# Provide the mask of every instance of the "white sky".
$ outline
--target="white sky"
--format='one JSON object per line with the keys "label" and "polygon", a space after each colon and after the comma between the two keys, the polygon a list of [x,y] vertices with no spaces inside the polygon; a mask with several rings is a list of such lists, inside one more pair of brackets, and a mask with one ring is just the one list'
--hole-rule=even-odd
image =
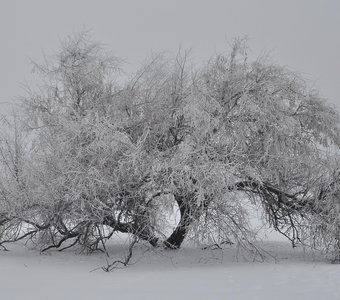
{"label": "white sky", "polygon": [[[340,108],[340,0],[180,0],[59,0],[0,0],[0,102],[13,101],[14,97],[23,94],[21,84],[26,80],[31,81],[30,60],[41,61],[44,53],[48,55],[57,52],[61,41],[65,36],[86,29],[91,29],[94,40],[107,44],[114,54],[128,61],[127,69],[135,69],[150,53],[166,50],[176,52],[180,46],[185,49],[192,48],[193,57],[199,61],[205,60],[216,51],[221,52],[228,49],[228,44],[233,38],[246,35],[249,37],[249,45],[252,50],[252,55],[258,55],[268,50],[274,62],[299,72],[318,88],[322,95]],[[4,105],[0,105],[0,114],[4,109]]]}

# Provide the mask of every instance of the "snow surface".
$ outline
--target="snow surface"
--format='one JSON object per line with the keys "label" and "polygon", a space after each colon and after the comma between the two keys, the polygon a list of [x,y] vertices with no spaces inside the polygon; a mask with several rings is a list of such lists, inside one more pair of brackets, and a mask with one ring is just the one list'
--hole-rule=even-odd
{"label": "snow surface", "polygon": [[[72,251],[64,252],[53,251],[46,254],[40,254],[36,250],[28,249],[22,245],[9,245],[10,252],[0,251],[0,300],[25,299],[43,300],[112,299],[136,299],[140,300],[161,299],[216,299],[241,300],[245,299],[278,300],[282,299],[313,300],[340,300],[340,265],[328,263],[317,253],[305,252],[302,248],[292,249],[288,242],[275,242],[266,242],[261,246],[270,253],[276,256],[276,260],[269,256],[265,262],[247,261],[244,256],[233,247],[222,250],[205,250],[187,247],[177,251],[165,250],[153,250],[143,245],[138,245],[134,252],[133,265],[107,273],[97,268],[106,264],[104,255],[100,253],[92,255],[76,254]],[[109,245],[110,260],[122,258],[126,250],[126,245]]]}

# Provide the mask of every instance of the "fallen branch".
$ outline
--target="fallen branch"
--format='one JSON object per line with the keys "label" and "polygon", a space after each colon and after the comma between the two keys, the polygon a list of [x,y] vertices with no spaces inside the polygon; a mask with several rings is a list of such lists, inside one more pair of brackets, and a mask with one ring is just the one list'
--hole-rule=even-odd
{"label": "fallen branch", "polygon": [[102,271],[103,270],[106,272],[110,272],[118,268],[119,265],[121,265],[124,267],[128,266],[132,257],[133,253],[133,249],[134,245],[138,242],[137,238],[134,238],[132,242],[130,243],[127,255],[123,261],[121,260],[116,260],[104,267],[102,267]]}

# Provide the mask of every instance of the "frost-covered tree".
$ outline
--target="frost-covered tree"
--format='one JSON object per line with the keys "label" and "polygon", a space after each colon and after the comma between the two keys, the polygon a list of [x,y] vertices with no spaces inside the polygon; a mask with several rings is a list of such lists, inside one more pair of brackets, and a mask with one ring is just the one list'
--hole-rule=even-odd
{"label": "frost-covered tree", "polygon": [[[42,77],[38,90],[32,88],[22,101],[22,116],[7,122],[0,141],[0,245],[30,236],[43,250],[80,245],[90,250],[105,249],[105,242],[116,232],[128,233],[155,246],[162,244],[170,248],[179,248],[187,236],[209,243],[237,242],[246,247],[252,244],[253,237],[247,214],[249,201],[263,210],[263,218],[274,228],[289,238],[294,244],[298,242],[338,252],[340,240],[338,148],[340,144],[338,113],[319,97],[316,91],[309,89],[300,76],[265,59],[249,62],[244,42],[236,41],[228,55],[215,55],[201,68],[189,67],[187,54],[180,53],[174,58],[158,55],[149,60],[132,77],[124,76],[120,61],[98,44],[90,42],[84,34],[66,40],[60,53],[41,65],[35,65],[35,69]],[[167,222],[177,207],[180,220],[170,234]]]}

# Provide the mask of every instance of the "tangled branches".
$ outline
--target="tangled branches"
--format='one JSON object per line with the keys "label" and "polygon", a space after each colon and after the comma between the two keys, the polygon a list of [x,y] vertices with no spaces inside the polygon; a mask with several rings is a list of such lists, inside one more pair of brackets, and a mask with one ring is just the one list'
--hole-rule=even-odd
{"label": "tangled branches", "polygon": [[[44,252],[54,248],[60,251],[73,247],[79,247],[85,251],[106,251],[106,242],[117,232],[126,233],[155,247],[160,245],[177,250],[188,236],[217,245],[224,241],[252,247],[255,237],[251,228],[244,199],[248,199],[263,211],[263,216],[270,226],[290,239],[294,245],[301,243],[320,247],[328,251],[338,251],[340,247],[339,224],[339,159],[333,150],[340,147],[339,117],[336,111],[325,103],[314,90],[310,90],[300,76],[284,68],[269,63],[263,58],[249,63],[243,41],[235,41],[230,54],[213,56],[203,68],[188,69],[188,53],[179,53],[172,59],[160,55],[153,58],[124,83],[120,77],[120,60],[108,54],[102,46],[91,42],[83,34],[66,40],[60,53],[45,64],[35,66],[45,83],[36,92],[33,88],[23,100],[17,115],[3,123],[0,140],[0,245],[5,248],[6,243],[29,239]],[[108,266],[107,271],[118,264],[128,264],[132,254],[132,247],[127,259]],[[170,226],[169,221],[175,217],[177,211],[178,222]]]}

